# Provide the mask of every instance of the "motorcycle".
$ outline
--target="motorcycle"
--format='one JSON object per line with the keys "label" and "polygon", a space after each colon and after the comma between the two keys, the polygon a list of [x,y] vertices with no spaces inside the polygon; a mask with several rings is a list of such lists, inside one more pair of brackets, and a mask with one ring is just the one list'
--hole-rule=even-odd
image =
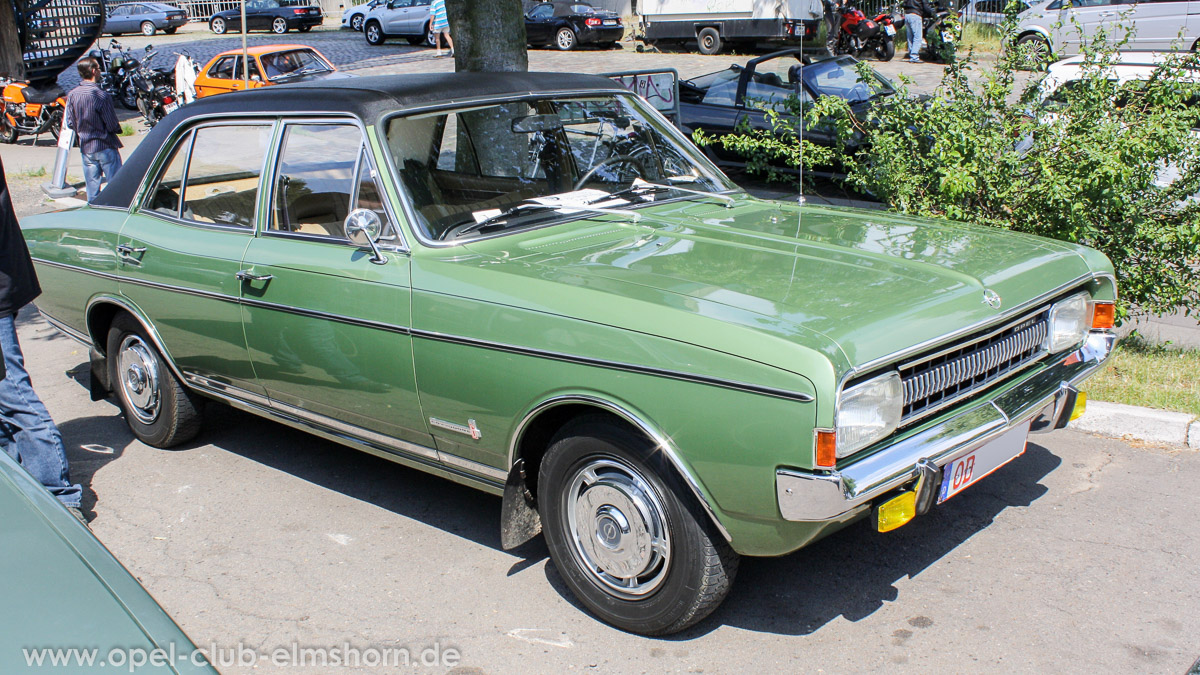
{"label": "motorcycle", "polygon": [[958,43],[962,34],[962,26],[956,13],[941,8],[934,17],[925,18],[923,22],[923,32],[925,45],[922,50],[922,57],[935,62],[951,64],[955,61]]}
{"label": "motorcycle", "polygon": [[56,85],[41,89],[35,88],[27,83],[0,77],[0,99],[3,105],[3,114],[0,120],[0,143],[14,144],[21,135],[36,135],[49,131],[57,141],[61,131],[66,105],[65,92]]}
{"label": "motorcycle", "polygon": [[136,93],[131,81],[132,75],[138,67],[139,62],[129,49],[122,46],[113,38],[106,49],[93,50],[88,54],[100,63],[101,72],[98,84],[118,103],[127,109],[133,110],[137,109]]}
{"label": "motorcycle", "polygon": [[152,127],[168,114],[178,108],[182,104],[175,88],[175,70],[173,66],[168,68],[156,68],[151,65],[158,53],[151,52],[151,47],[147,46],[147,53],[140,63],[138,69],[132,74],[131,83],[136,93],[136,108],[141,114],[148,126]]}
{"label": "motorcycle", "polygon": [[834,54],[849,54],[856,57],[870,55],[882,61],[889,61],[894,57],[896,28],[894,19],[888,13],[883,13],[871,20],[859,8],[848,6],[842,10],[841,27],[834,50]]}

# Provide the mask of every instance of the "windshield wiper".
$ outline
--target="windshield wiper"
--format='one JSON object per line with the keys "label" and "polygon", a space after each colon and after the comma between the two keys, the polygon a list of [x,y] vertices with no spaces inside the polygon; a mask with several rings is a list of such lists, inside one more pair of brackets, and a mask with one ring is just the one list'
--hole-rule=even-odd
{"label": "windshield wiper", "polygon": [[455,238],[463,236],[506,221],[523,212],[550,210],[563,212],[568,215],[572,212],[580,211],[592,213],[621,215],[629,218],[635,222],[639,221],[641,217],[639,213],[614,209],[593,207],[586,204],[547,204],[531,201],[527,201],[504,210],[499,213],[474,223],[456,231],[452,229],[446,232],[454,232]]}
{"label": "windshield wiper", "polygon": [[649,191],[658,192],[673,190],[705,197],[711,197],[724,201],[726,208],[732,208],[735,202],[733,198],[725,195],[671,185],[666,185],[648,182],[639,178],[629,187],[610,194],[604,197],[595,199],[586,203],[591,204],[629,195],[639,196]]}

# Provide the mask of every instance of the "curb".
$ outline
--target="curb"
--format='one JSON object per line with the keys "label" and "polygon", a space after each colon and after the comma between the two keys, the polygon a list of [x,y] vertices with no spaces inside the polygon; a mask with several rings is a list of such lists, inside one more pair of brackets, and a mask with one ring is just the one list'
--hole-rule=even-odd
{"label": "curb", "polygon": [[1084,414],[1070,424],[1068,428],[1120,439],[1130,439],[1153,443],[1184,447],[1194,450],[1200,450],[1200,423],[1194,415],[1166,411],[1143,407],[1089,400]]}

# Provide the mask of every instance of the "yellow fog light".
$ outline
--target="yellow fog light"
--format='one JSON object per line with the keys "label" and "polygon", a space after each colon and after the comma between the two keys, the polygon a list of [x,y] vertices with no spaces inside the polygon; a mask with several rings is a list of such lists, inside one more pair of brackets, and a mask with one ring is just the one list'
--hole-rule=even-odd
{"label": "yellow fog light", "polygon": [[1085,413],[1087,398],[1086,392],[1078,391],[1076,397],[1075,404],[1070,416],[1069,420],[1074,421]]}
{"label": "yellow fog light", "polygon": [[899,528],[913,519],[916,514],[916,493],[911,491],[902,493],[891,499],[881,504],[876,508],[877,520],[877,531],[886,532]]}

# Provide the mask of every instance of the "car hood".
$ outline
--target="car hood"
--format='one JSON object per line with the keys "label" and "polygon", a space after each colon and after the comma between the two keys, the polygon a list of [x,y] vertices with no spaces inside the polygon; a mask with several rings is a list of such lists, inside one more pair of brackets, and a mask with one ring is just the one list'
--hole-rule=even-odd
{"label": "car hood", "polygon": [[190,660],[194,645],[120,563],[38,483],[5,454],[0,451],[0,513],[4,513],[4,525],[0,530],[0,593],[9,609],[0,616],[0,672],[22,672],[29,669],[22,650],[46,647],[97,649],[96,659],[103,662],[111,648],[157,650],[178,655],[170,666],[140,668],[137,672],[216,673],[201,660]]}
{"label": "car hood", "polygon": [[[731,209],[714,199],[692,200],[641,208],[639,222],[601,217],[574,222],[575,228],[550,227],[468,244],[470,250],[492,257],[492,269],[541,281],[556,281],[605,292],[633,295],[652,302],[656,294],[664,308],[735,324],[828,353],[840,351],[849,367],[858,366],[965,328],[997,319],[1004,312],[1098,271],[1110,271],[1102,257],[1081,247],[1022,234],[952,222],[913,218],[877,211],[804,206],[802,215],[798,205],[737,196]],[[664,313],[650,323],[625,327],[695,343],[707,338]],[[621,326],[622,316],[595,317],[577,302],[555,309],[562,313]],[[999,311],[984,302],[985,289],[1001,296]],[[742,355],[769,363],[780,361],[767,353]],[[718,349],[756,349],[749,339],[741,346],[712,346]],[[1100,261],[1101,270],[1093,270],[1088,260]]]}

